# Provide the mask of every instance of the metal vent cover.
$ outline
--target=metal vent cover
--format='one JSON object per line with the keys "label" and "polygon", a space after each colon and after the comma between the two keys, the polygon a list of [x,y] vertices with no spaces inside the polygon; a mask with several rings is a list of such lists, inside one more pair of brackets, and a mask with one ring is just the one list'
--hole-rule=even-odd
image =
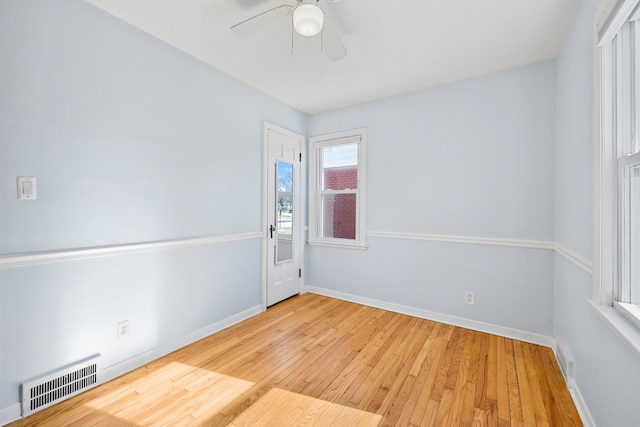
{"label": "metal vent cover", "polygon": [[21,384],[21,393],[22,415],[24,417],[78,394],[98,384],[98,377],[100,370],[100,363],[101,355],[98,354],[89,358],[47,375]]}
{"label": "metal vent cover", "polygon": [[573,376],[573,360],[570,354],[567,349],[566,344],[561,340],[557,338],[557,347],[556,358],[562,374],[568,387],[571,388],[572,384]]}

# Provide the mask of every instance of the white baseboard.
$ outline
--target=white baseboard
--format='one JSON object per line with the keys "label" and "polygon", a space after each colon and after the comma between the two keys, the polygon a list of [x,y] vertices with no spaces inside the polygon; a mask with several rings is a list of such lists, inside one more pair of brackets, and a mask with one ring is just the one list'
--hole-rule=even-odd
{"label": "white baseboard", "polygon": [[141,354],[129,359],[103,369],[102,374],[102,383],[109,381],[172,352],[195,342],[221,330],[247,319],[263,311],[262,305],[258,305],[239,313],[214,323],[199,330],[189,334],[165,345]]}
{"label": "white baseboard", "polygon": [[347,301],[421,318],[435,321],[491,334],[552,348],[555,348],[555,339],[544,335],[519,330],[467,319],[407,306],[331,290],[312,286],[306,286],[304,291]]}
{"label": "white baseboard", "polygon": [[571,396],[581,419],[585,427],[597,427],[592,417],[584,400],[578,387],[573,380],[568,385]]}
{"label": "white baseboard", "polygon": [[[579,389],[573,378],[572,368],[568,374],[569,376],[565,380],[567,386],[582,422],[585,427],[594,427],[596,426]],[[557,360],[558,365],[561,365],[560,354],[564,352],[564,358],[573,362],[573,360],[565,341],[560,337],[556,337],[556,344],[553,348],[553,351]]]}
{"label": "white baseboard", "polygon": [[20,419],[21,417],[21,408],[20,404],[17,404],[6,408],[0,409],[0,427],[10,423]]}
{"label": "white baseboard", "polygon": [[[162,346],[113,365],[105,368],[101,371],[100,380],[96,386],[107,382],[170,353],[206,337],[221,330],[254,316],[264,311],[262,305],[258,305],[214,323]],[[4,425],[17,420],[21,418],[21,408],[19,404],[6,408],[0,410],[0,425]]]}

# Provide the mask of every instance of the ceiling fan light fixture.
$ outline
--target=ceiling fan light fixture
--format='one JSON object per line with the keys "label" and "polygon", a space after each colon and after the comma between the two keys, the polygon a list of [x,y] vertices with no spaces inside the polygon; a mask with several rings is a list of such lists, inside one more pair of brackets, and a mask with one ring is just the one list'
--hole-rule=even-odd
{"label": "ceiling fan light fixture", "polygon": [[324,21],[324,14],[320,8],[313,4],[301,4],[293,11],[293,22],[296,32],[301,35],[307,37],[311,37],[319,34],[322,29]]}

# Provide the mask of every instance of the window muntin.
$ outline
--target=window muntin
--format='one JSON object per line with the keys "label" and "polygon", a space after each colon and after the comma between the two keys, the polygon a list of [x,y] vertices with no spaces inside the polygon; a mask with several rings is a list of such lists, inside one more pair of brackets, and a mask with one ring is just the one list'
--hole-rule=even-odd
{"label": "window muntin", "polygon": [[366,130],[361,129],[310,138],[311,149],[310,170],[309,244],[337,245],[362,248],[366,247],[365,238],[365,160]]}

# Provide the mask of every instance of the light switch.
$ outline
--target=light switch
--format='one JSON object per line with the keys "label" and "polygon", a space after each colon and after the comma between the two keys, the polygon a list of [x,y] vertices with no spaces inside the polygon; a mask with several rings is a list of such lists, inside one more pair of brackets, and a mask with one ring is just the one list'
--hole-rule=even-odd
{"label": "light switch", "polygon": [[31,176],[18,176],[17,180],[18,200],[33,200],[37,199],[36,182],[36,178]]}
{"label": "light switch", "polygon": [[32,193],[33,186],[31,181],[23,181],[22,184],[22,190],[25,195],[31,195]]}

